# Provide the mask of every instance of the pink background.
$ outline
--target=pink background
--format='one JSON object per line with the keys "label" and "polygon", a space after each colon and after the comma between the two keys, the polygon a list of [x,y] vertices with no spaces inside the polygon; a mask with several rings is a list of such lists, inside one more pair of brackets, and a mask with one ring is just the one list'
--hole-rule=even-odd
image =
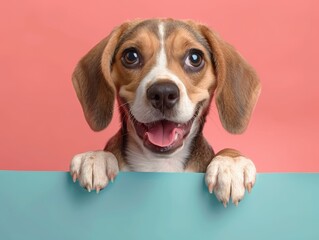
{"label": "pink background", "polygon": [[159,17],[168,17],[197,20],[210,26],[236,47],[255,68],[259,74],[263,87],[261,96],[248,129],[243,135],[234,136],[229,134],[221,127],[215,107],[208,118],[205,132],[208,139],[217,151],[225,147],[237,148],[253,159],[259,172],[319,172],[318,126],[319,118],[318,108],[319,98],[318,67],[319,45],[318,22],[319,24],[318,4],[317,0],[219,1],[206,0],[184,1],[162,0],[156,3],[149,0],[128,1],[119,0],[108,3],[104,0],[98,1],[63,1],[43,0],[17,1],[3,1],[0,12],[1,41],[0,48],[0,65],[1,75],[0,98],[0,169],[21,170],[68,170],[69,162],[73,155],[80,152],[103,148],[107,140],[120,126],[118,118],[113,119],[112,124],[105,130],[99,133],[92,132],[86,123],[71,83],[70,77],[77,61],[95,44],[109,33],[113,27],[129,19]]}

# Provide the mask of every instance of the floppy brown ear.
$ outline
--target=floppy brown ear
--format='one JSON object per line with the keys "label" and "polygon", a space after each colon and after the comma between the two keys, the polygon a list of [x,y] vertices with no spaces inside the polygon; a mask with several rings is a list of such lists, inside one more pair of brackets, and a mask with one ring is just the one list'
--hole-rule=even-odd
{"label": "floppy brown ear", "polygon": [[261,87],[258,77],[254,70],[239,54],[233,47],[221,39],[220,37],[205,26],[201,26],[203,34],[207,40],[212,52],[212,59],[214,64],[217,77],[217,87],[215,93],[215,99],[220,119],[224,128],[230,133],[237,134],[244,132],[247,127],[251,115],[260,93]]}
{"label": "floppy brown ear", "polygon": [[72,79],[73,85],[76,91],[79,100],[82,106],[85,117],[90,127],[95,131],[100,131],[107,127],[111,120],[113,115],[114,102],[115,96],[115,87],[110,74],[113,55],[119,39],[126,26],[123,24],[122,26],[114,30],[108,37],[104,39],[89,51],[78,63],[73,73]]}

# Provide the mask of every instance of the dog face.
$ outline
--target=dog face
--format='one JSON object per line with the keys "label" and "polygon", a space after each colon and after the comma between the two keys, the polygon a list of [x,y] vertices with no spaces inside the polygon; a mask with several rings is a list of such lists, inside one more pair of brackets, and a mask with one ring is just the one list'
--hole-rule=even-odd
{"label": "dog face", "polygon": [[169,153],[183,145],[183,141],[191,131],[195,118],[204,107],[208,105],[210,98],[209,90],[215,82],[208,46],[200,36],[186,30],[180,22],[178,27],[175,22],[151,22],[144,22],[142,26],[135,27],[122,38],[115,53],[111,77],[114,82],[119,96],[120,102],[129,117],[129,122],[133,127],[132,132],[136,133],[146,147],[154,152]]}
{"label": "dog face", "polygon": [[82,106],[87,120],[92,129],[97,131],[105,128],[111,120],[114,102],[116,95],[129,132],[150,151],[157,153],[171,153],[182,147],[187,138],[200,130],[209,109],[210,103],[215,92],[217,107],[221,121],[226,130],[232,133],[240,133],[245,130],[260,90],[259,82],[254,71],[232,47],[219,38],[216,34],[206,27],[192,22],[169,20],[146,20],[126,23],[116,29],[89,52],[78,64],[73,75],[73,83]]}

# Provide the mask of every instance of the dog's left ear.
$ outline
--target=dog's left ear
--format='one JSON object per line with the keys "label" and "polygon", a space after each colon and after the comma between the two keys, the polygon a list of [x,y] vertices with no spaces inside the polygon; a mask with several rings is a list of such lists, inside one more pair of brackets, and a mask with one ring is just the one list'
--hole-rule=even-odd
{"label": "dog's left ear", "polygon": [[229,132],[235,134],[239,134],[245,131],[254,108],[260,93],[261,87],[258,77],[254,70],[239,54],[233,47],[224,41],[215,33],[205,26],[200,25],[200,28],[202,33],[206,39],[211,49],[212,59],[215,69],[217,77],[217,86],[215,91],[216,103],[221,121],[224,128]]}
{"label": "dog's left ear", "polygon": [[72,81],[79,100],[82,106],[85,117],[92,130],[97,131],[103,130],[111,121],[113,114],[114,103],[116,90],[112,79],[111,78],[111,67],[113,55],[119,39],[122,34],[128,26],[128,24],[124,24],[117,28],[107,37],[100,42],[94,47],[80,60],[75,69],[72,76]]}

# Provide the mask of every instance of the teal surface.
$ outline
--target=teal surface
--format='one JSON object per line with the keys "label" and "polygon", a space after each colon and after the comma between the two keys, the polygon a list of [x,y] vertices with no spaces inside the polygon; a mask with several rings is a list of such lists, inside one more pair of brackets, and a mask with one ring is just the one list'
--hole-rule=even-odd
{"label": "teal surface", "polygon": [[258,174],[256,185],[251,194],[247,194],[238,207],[230,205],[225,209],[222,204],[217,201],[214,195],[210,195],[205,187],[203,174],[189,173],[120,173],[115,182],[97,195],[95,192],[88,193],[77,184],[73,183],[68,173],[62,172],[28,172],[0,171],[0,240],[18,239],[31,240],[51,240],[72,239],[76,240],[113,239],[153,239],[252,239],[256,240],[271,239],[319,239],[319,174]]}

